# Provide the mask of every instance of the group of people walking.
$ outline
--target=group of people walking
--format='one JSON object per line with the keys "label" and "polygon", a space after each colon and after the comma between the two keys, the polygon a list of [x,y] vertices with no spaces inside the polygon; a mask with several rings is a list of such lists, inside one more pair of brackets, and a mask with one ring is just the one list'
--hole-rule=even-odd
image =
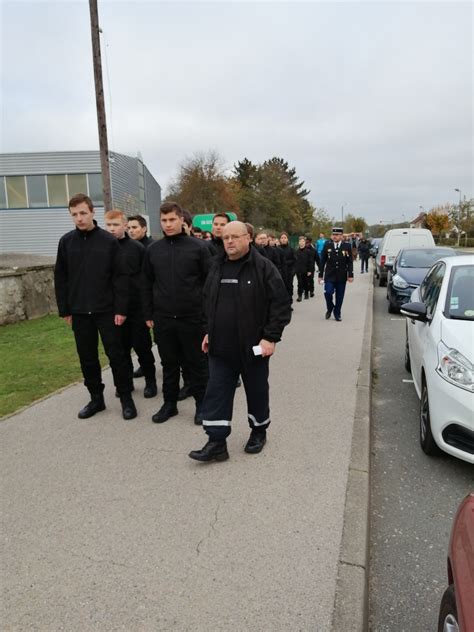
{"label": "group of people walking", "polygon": [[226,460],[228,456],[226,439],[230,435],[234,395],[241,378],[246,394],[250,435],[244,449],[247,453],[258,453],[263,449],[270,420],[269,393],[269,360],[290,321],[294,274],[298,279],[297,301],[314,296],[314,276],[317,265],[320,282],[325,281],[326,317],[341,320],[341,307],[346,281],[352,281],[352,257],[347,256],[346,249],[337,247],[339,229],[333,229],[333,239],[314,246],[302,237],[296,252],[290,247],[288,235],[281,233],[277,247],[274,236],[254,231],[252,225],[230,219],[225,213],[215,214],[211,240],[203,240],[193,229],[191,216],[175,202],[165,202],[160,209],[160,220],[164,238],[155,241],[148,237],[146,220],[140,216],[127,217],[121,210],[105,212],[105,230],[97,225],[92,201],[85,194],[77,194],[69,202],[69,212],[76,228],[60,238],[55,269],[55,288],[59,314],[73,329],[85,385],[90,394],[90,401],[77,413],[80,419],[90,418],[106,408],[98,349],[99,334],[109,360],[124,420],[134,419],[138,414],[132,394],[134,390],[131,351],[135,350],[145,382],[144,397],[153,399],[158,393],[151,333],[157,345],[163,371],[163,404],[151,419],[156,423],[162,423],[178,414],[181,372],[196,404],[194,422],[203,426],[209,439],[202,449],[192,451],[189,456],[197,461]]}

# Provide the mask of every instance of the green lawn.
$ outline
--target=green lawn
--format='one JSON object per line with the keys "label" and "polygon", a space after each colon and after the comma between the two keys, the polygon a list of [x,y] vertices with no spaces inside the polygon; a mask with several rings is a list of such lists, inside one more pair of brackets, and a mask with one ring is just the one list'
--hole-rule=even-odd
{"label": "green lawn", "polygon": [[[72,330],[59,316],[50,315],[39,319],[26,321],[0,327],[0,417],[7,415],[58,389],[78,380],[82,380],[81,372]],[[108,361],[101,348],[101,361],[103,367]]]}

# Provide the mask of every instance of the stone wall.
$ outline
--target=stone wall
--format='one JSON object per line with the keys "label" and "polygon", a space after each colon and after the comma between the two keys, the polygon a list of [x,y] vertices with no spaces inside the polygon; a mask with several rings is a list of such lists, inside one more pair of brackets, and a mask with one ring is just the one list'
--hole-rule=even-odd
{"label": "stone wall", "polygon": [[51,313],[57,313],[54,289],[54,266],[50,264],[18,268],[0,269],[0,324],[14,323],[22,320],[36,318]]}

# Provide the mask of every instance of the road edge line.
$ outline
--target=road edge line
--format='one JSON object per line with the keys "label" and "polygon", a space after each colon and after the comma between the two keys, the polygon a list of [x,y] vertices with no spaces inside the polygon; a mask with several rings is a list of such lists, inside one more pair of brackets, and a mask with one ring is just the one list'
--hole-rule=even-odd
{"label": "road edge line", "polygon": [[374,293],[373,268],[370,274],[366,314],[356,390],[356,399],[351,449],[343,521],[343,527],[337,573],[336,588],[331,628],[332,632],[362,632],[368,629],[368,586],[369,564],[370,478],[370,435],[371,413],[372,363],[373,301]]}

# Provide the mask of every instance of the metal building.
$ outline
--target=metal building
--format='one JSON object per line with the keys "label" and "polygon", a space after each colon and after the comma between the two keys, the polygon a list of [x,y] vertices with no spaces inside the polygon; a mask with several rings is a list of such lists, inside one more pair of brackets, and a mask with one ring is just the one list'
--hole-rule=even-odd
{"label": "metal building", "polygon": [[[77,193],[86,193],[93,201],[98,223],[103,226],[103,203],[102,182],[99,151],[67,151],[63,152],[10,153],[0,154],[0,253],[13,252],[47,255],[56,255],[59,238],[73,228],[67,205],[68,200]],[[111,188],[114,207],[121,209],[128,215],[141,214],[147,218],[150,233],[154,236],[160,235],[159,209],[161,202],[161,188],[142,161],[141,156],[133,157],[110,151]]]}

